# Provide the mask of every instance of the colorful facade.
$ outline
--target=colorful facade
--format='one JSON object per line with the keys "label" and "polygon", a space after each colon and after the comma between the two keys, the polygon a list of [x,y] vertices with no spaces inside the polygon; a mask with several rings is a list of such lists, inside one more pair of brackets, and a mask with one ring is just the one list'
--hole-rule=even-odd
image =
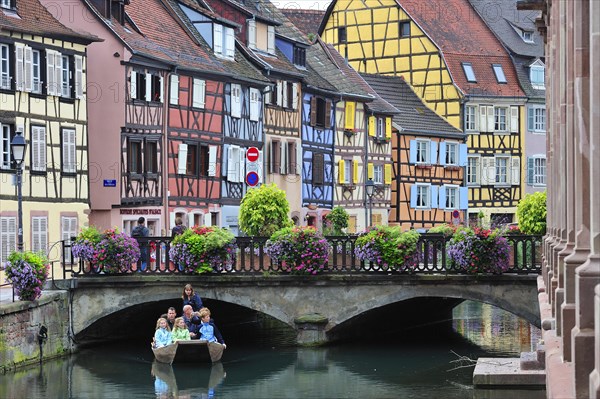
{"label": "colorful facade", "polygon": [[24,249],[46,253],[50,259],[61,259],[62,253],[56,243],[76,235],[79,228],[87,223],[87,211],[90,199],[89,188],[92,166],[88,157],[88,125],[87,100],[89,96],[86,86],[88,81],[86,48],[98,38],[77,33],[61,24],[36,0],[18,0],[10,2],[2,2],[0,10],[0,99],[1,162],[0,167],[0,263],[6,262],[9,253],[16,249],[18,233],[18,201],[15,163],[12,157],[10,145],[15,135],[20,134],[25,138],[27,145],[22,168],[22,219]]}
{"label": "colorful facade", "polygon": [[[488,222],[511,222],[518,202],[523,194],[523,135],[525,124],[525,96],[519,85],[515,70],[508,54],[466,0],[438,1],[423,2],[414,0],[383,1],[373,4],[352,0],[332,2],[319,29],[324,41],[333,44],[355,69],[361,73],[402,76],[426,105],[456,128],[468,133],[467,143],[469,154],[466,165],[469,190],[469,218],[475,218],[482,212]],[[447,9],[455,10],[448,17]]]}

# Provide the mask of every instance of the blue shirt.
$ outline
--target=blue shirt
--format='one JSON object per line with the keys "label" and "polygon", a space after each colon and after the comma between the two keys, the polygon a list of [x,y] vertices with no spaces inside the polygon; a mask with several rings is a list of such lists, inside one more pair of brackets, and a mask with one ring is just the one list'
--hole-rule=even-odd
{"label": "blue shirt", "polygon": [[172,339],[171,332],[164,328],[160,328],[155,331],[154,339],[155,337],[155,347],[159,348],[160,347],[166,346],[172,343]]}
{"label": "blue shirt", "polygon": [[201,333],[200,339],[203,339],[208,341],[209,342],[216,342],[217,340],[214,334],[214,327],[209,323],[204,323],[204,321],[201,325],[200,330],[200,335]]}

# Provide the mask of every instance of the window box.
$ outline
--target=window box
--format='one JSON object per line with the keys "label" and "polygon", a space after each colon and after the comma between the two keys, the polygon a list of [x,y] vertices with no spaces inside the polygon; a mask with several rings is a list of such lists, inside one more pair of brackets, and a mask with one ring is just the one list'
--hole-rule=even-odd
{"label": "window box", "polygon": [[344,129],[344,135],[349,138],[351,138],[356,132],[356,130],[354,129]]}
{"label": "window box", "polygon": [[356,189],[356,185],[352,184],[343,184],[341,185],[344,191],[354,191]]}
{"label": "window box", "polygon": [[462,168],[460,166],[452,165],[447,165],[443,168],[446,170],[453,171],[458,171]]}
{"label": "window box", "polygon": [[419,169],[432,169],[432,165],[430,164],[416,164],[416,168]]}
{"label": "window box", "polygon": [[384,137],[374,137],[373,139],[374,143],[379,144],[385,144],[389,143],[390,140]]}

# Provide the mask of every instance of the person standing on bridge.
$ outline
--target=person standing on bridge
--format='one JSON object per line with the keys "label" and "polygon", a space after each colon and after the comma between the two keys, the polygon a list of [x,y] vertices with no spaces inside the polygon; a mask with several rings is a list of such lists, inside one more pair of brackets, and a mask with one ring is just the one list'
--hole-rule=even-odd
{"label": "person standing on bridge", "polygon": [[198,294],[194,290],[191,284],[185,284],[182,295],[183,302],[183,306],[190,305],[192,306],[192,310],[195,312],[199,311],[203,306],[202,300]]}
{"label": "person standing on bridge", "polygon": [[[148,237],[150,233],[148,228],[145,225],[145,218],[141,215],[138,220],[138,225],[131,231],[131,236],[137,239],[140,237]],[[148,246],[146,242],[140,244],[141,271],[145,271],[147,266],[148,258]]]}

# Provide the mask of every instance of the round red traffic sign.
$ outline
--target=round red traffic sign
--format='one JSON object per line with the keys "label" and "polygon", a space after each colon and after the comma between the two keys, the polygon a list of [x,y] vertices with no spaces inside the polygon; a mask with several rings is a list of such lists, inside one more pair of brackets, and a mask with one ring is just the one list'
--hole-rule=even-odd
{"label": "round red traffic sign", "polygon": [[461,213],[457,210],[454,210],[452,213],[453,218],[459,218],[460,214]]}
{"label": "round red traffic sign", "polygon": [[258,173],[254,171],[251,171],[247,173],[246,178],[246,183],[250,186],[254,187],[255,186],[259,183],[259,177]]}
{"label": "round red traffic sign", "polygon": [[249,147],[246,153],[247,160],[250,162],[254,162],[258,161],[259,156],[259,152],[258,148],[254,147]]}

